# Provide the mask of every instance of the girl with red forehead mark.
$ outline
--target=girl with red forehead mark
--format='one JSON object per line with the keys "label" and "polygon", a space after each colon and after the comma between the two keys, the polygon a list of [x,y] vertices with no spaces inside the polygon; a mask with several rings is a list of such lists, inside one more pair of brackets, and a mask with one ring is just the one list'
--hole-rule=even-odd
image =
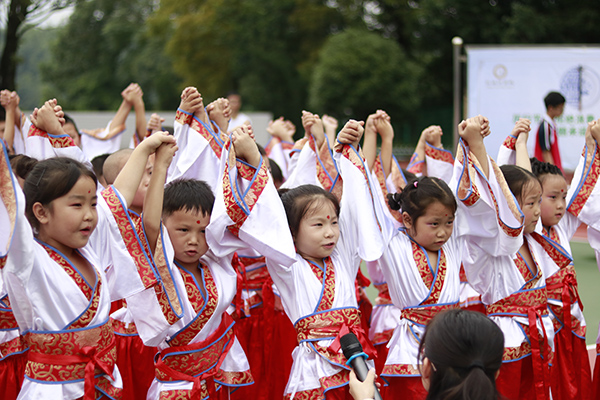
{"label": "girl with red forehead mark", "polygon": [[[271,214],[269,218],[257,219],[251,212],[240,227],[239,237],[266,257],[267,268],[280,294],[285,313],[294,324],[299,344],[293,352],[294,361],[285,394],[285,398],[328,399],[350,399],[347,386],[349,370],[339,344],[339,337],[348,332],[355,332],[360,339],[366,352],[373,356],[370,343],[361,328],[354,283],[361,259],[371,260],[379,258],[383,249],[380,230],[373,209],[370,181],[364,167],[363,158],[357,147],[363,130],[361,122],[349,121],[339,134],[336,154],[337,164],[343,179],[343,194],[340,205],[333,195],[319,186],[306,184],[292,188],[282,196],[283,207],[278,199],[272,198],[268,205]],[[219,193],[211,224],[232,224],[237,216],[223,205],[219,207]],[[311,143],[306,143],[299,156],[297,172],[303,172],[302,163],[314,164],[316,156]],[[264,198],[275,188],[269,182],[259,197]],[[222,238],[211,238],[209,234],[209,245],[223,246]],[[316,174],[305,174],[306,179],[316,183]],[[284,229],[279,229],[282,223],[288,226]]]}
{"label": "girl with red forehead mark", "polygon": [[[545,275],[548,294],[548,308],[556,331],[555,340],[555,352],[552,364],[552,394],[554,399],[578,399],[591,398],[591,375],[585,341],[586,323],[582,312],[583,306],[579,297],[575,272],[569,243],[582,221],[595,227],[600,210],[593,198],[597,196],[596,181],[600,165],[598,160],[596,136],[600,136],[600,127],[595,120],[589,124],[585,136],[586,143],[578,166],[569,189],[560,169],[554,165],[539,161],[535,158],[529,159],[525,144],[529,130],[529,120],[518,121],[510,137],[506,139],[499,153],[499,161],[516,164],[534,173],[541,183],[542,189],[540,223],[535,230],[547,240],[546,250],[549,256],[540,262]],[[564,254],[565,263],[556,262],[556,254]],[[518,129],[520,123],[522,129]]]}

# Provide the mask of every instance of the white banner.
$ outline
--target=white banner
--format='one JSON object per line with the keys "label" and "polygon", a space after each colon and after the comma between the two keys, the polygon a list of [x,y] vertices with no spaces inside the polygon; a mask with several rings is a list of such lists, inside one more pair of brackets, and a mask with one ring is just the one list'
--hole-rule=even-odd
{"label": "white banner", "polygon": [[530,156],[533,156],[533,147],[538,125],[546,111],[543,99],[549,91],[558,91],[567,99],[563,115],[556,119],[562,163],[565,170],[574,170],[583,147],[585,130],[588,122],[600,117],[600,47],[574,47],[492,46],[466,46],[468,60],[467,69],[467,116],[483,115],[489,118],[492,133],[486,140],[486,147],[490,155],[495,158],[500,146],[518,119],[522,117],[532,120],[532,129],[529,140]]}

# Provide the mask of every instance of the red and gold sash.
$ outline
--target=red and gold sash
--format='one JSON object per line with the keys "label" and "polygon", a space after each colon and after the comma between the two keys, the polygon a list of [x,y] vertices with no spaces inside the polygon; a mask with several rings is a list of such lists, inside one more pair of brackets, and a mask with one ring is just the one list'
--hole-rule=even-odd
{"label": "red and gold sash", "polygon": [[[220,369],[223,362],[235,339],[232,328],[234,323],[228,313],[224,313],[218,328],[203,341],[183,346],[170,347],[160,352],[155,365],[155,375],[158,380],[163,382],[182,381],[194,382],[192,391],[177,391],[184,397],[177,397],[184,399],[202,399],[207,397],[214,398],[215,394],[215,380],[226,383],[237,384],[252,383],[252,377],[249,371],[237,372],[227,372]],[[168,390],[164,395],[169,396]]]}
{"label": "red and gold sash", "polygon": [[[540,288],[530,288],[529,290],[517,292],[494,303],[486,306],[486,311],[489,316],[505,316],[512,317],[517,316],[526,317],[528,320],[528,326],[524,330],[529,338],[530,346],[520,347],[525,351],[531,351],[533,367],[536,398],[537,400],[548,399],[550,379],[549,363],[552,355],[545,329],[543,324],[542,317],[548,315],[546,287]],[[504,361],[509,357],[519,358],[526,354],[519,354],[512,349],[505,348]],[[543,337],[540,336],[537,326],[537,320],[541,323],[543,331]],[[532,282],[539,280],[539,272],[538,279],[533,280]],[[532,284],[525,286],[532,286]]]}
{"label": "red and gold sash", "polygon": [[226,136],[220,132],[217,134],[214,133],[201,122],[197,118],[193,118],[190,124],[190,128],[197,132],[199,134],[206,140],[213,151],[216,157],[220,159],[222,152],[222,146],[226,139]]}
{"label": "red and gold sash", "polygon": [[[585,162],[582,174],[585,179],[578,183],[577,189],[575,190],[576,196],[572,198],[568,207],[568,212],[578,217],[592,192],[600,175],[600,154],[598,146],[593,149],[592,154],[584,148],[582,156],[585,157]],[[553,149],[558,147],[553,145]]]}
{"label": "red and gold sash", "polygon": [[[5,331],[18,329],[18,325],[14,316],[7,294],[0,301],[0,330]],[[19,335],[13,339],[6,342],[0,343],[0,361],[6,357],[16,353],[21,353],[27,349],[23,336]]]}
{"label": "red and gold sash", "polygon": [[[102,386],[109,386],[106,374],[112,378],[116,357],[115,337],[110,322],[90,329],[71,330],[60,332],[29,332],[26,338],[30,348],[25,373],[30,379],[47,382],[65,383],[84,380],[84,400],[91,400],[95,398],[95,385]],[[96,375],[102,375],[96,380]]]}
{"label": "red and gold sash", "polygon": [[[205,281],[206,303],[200,290],[196,284],[195,280],[192,274],[186,271],[182,271],[182,276],[184,280],[188,298],[197,314],[193,321],[175,335],[171,339],[168,343],[170,347],[176,347],[187,346],[201,331],[212,316],[213,316],[218,303],[218,294],[217,287],[211,272],[207,266],[202,265],[202,272]],[[197,283],[202,285],[202,282]]]}
{"label": "red and gold sash", "polygon": [[[575,332],[578,335],[584,337],[586,333],[586,327],[581,325],[581,321],[571,314],[571,306],[574,302],[578,302],[581,310],[583,310],[583,305],[579,296],[576,275],[573,265],[570,265],[565,268],[561,268],[558,272],[546,279],[548,298],[560,300],[562,302],[562,306],[555,305],[550,303],[548,305],[553,312],[555,317],[554,322],[555,332],[561,328],[561,322],[566,330]],[[567,341],[567,347],[566,351],[571,351],[571,341]]]}

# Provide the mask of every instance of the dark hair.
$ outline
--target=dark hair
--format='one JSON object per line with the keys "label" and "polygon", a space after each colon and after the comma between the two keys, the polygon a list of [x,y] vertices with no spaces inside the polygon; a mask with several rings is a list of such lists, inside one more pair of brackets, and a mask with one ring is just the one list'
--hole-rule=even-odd
{"label": "dark hair", "polygon": [[417,179],[418,177],[413,173],[405,169],[402,169],[402,172],[407,183],[408,182],[409,182]]}
{"label": "dark hair", "polygon": [[264,147],[261,145],[257,143],[256,144],[256,145],[260,153],[263,157],[268,157],[267,153]]}
{"label": "dark hair", "polygon": [[93,172],[83,164],[73,159],[65,157],[55,157],[38,162],[27,176],[24,185],[24,192],[26,200],[25,214],[33,228],[39,228],[39,222],[33,212],[33,205],[38,202],[45,206],[49,205],[52,201],[65,195],[70,191],[81,177],[91,177],[97,187],[97,179]]}
{"label": "dark hair", "polygon": [[566,101],[565,97],[560,93],[558,92],[549,92],[544,99],[544,103],[546,108],[549,108],[550,106],[555,107],[565,103]]}
{"label": "dark hair", "polygon": [[10,164],[12,169],[16,175],[22,179],[26,179],[28,175],[38,162],[39,161],[23,154],[18,154],[9,156]]}
{"label": "dark hair", "polygon": [[70,116],[65,113],[64,115],[65,123],[65,124],[70,123],[75,127],[76,132],[80,135],[82,135],[81,134],[75,122]]}
{"label": "dark hair", "polygon": [[199,212],[200,211],[204,214],[211,215],[215,199],[213,192],[207,183],[203,181],[192,179],[178,179],[171,182],[165,187],[164,194],[164,198],[162,214],[166,217],[179,210]]}
{"label": "dark hair", "polygon": [[91,160],[91,162],[94,172],[95,173],[97,177],[99,177],[103,176],[103,167],[104,163],[106,160],[110,155],[110,153],[104,153],[106,154],[99,155],[95,157]]}
{"label": "dark hair", "polygon": [[532,172],[540,181],[542,183],[548,175],[556,175],[564,177],[561,170],[555,165],[547,162],[543,162],[534,157],[530,158]]}
{"label": "dark hair", "polygon": [[450,208],[454,214],[457,208],[457,203],[454,195],[446,183],[440,179],[433,177],[420,177],[407,183],[402,191],[394,194],[388,194],[387,199],[391,209],[396,210],[401,210],[408,213],[414,224],[419,217],[423,215],[428,206],[435,202],[439,202],[443,205]]}
{"label": "dark hair", "polygon": [[269,158],[269,162],[271,175],[273,177],[273,181],[283,183],[284,180],[283,175],[281,169],[277,163],[273,160]]}
{"label": "dark hair", "polygon": [[537,178],[533,173],[522,168],[514,165],[502,165],[500,168],[508,185],[508,186],[512,193],[517,199],[521,203],[523,192],[525,187],[533,182],[540,182]]}
{"label": "dark hair", "polygon": [[300,225],[301,221],[313,205],[319,201],[324,201],[329,200],[333,205],[337,216],[339,217],[340,207],[338,199],[331,193],[315,185],[305,184],[289,190],[281,196],[282,202],[285,209],[288,222],[292,235],[296,238]]}
{"label": "dark hair", "polygon": [[456,400],[472,399],[483,400],[493,400],[499,397],[496,387],[495,376],[502,364],[504,345],[504,336],[501,330],[496,324],[483,314],[478,312],[459,309],[454,309],[438,313],[430,322],[421,340],[419,351],[421,358],[427,357],[432,365],[429,390],[427,399]]}

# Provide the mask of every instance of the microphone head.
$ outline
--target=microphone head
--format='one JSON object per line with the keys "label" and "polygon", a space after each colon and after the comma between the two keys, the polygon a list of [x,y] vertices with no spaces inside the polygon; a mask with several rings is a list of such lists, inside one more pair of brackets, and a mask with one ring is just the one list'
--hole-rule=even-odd
{"label": "microphone head", "polygon": [[344,356],[348,359],[354,355],[363,352],[362,346],[354,333],[348,333],[340,338],[340,343]]}

